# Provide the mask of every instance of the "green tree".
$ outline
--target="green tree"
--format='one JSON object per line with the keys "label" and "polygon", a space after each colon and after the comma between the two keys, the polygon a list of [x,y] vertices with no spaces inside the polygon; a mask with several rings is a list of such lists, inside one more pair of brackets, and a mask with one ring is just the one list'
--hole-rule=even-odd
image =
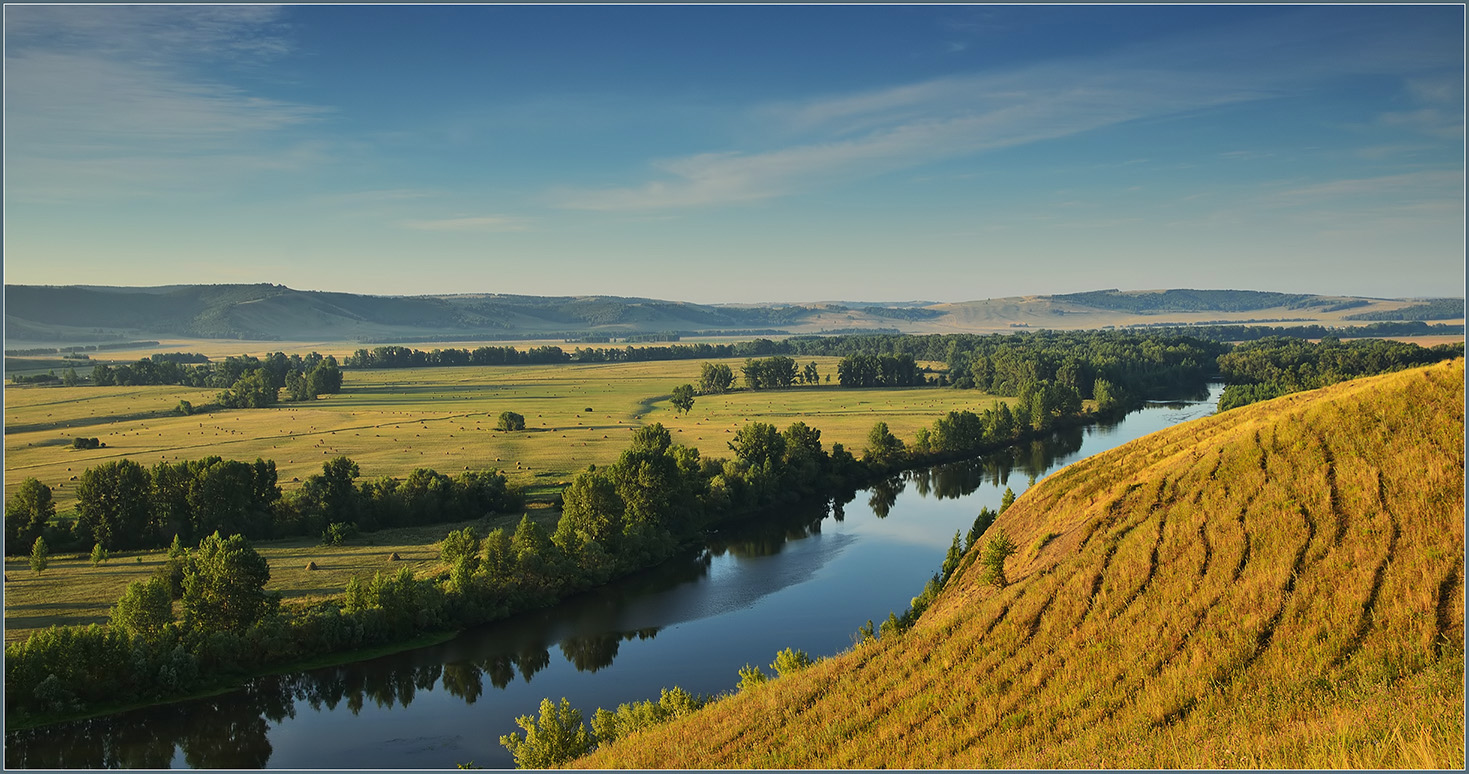
{"label": "green tree", "polygon": [[733,372],[727,364],[718,364],[706,362],[701,365],[701,371],[698,391],[702,394],[721,394],[727,392],[732,385],[734,380]]}
{"label": "green tree", "polygon": [[335,358],[331,355],[327,355],[318,362],[305,376],[307,384],[307,390],[312,397],[324,394],[340,394],[343,379],[343,375]]}
{"label": "green tree", "polygon": [[497,429],[503,431],[520,431],[525,429],[525,419],[523,415],[509,411],[505,411],[498,416]]}
{"label": "green tree", "polygon": [[310,391],[309,383],[305,375],[299,371],[288,371],[285,377],[285,388],[288,400],[297,402],[315,399],[316,394]]}
{"label": "green tree", "polygon": [[686,384],[675,387],[672,392],[671,403],[675,409],[683,413],[688,413],[694,404],[694,389],[692,385]]}
{"label": "green tree", "polygon": [[7,553],[20,554],[39,537],[55,514],[52,490],[35,478],[26,478],[13,490],[5,505],[5,537]]}
{"label": "green tree", "polygon": [[1015,502],[1016,496],[1012,489],[1008,485],[1002,496],[999,513],[1002,514]]}
{"label": "green tree", "polygon": [[903,442],[891,433],[886,423],[880,421],[875,424],[869,433],[867,440],[867,445],[863,456],[865,460],[871,460],[883,463],[891,462],[900,459],[904,448]]}
{"label": "green tree", "polygon": [[69,387],[73,387],[78,385],[80,381],[76,371],[74,367],[68,367],[62,377],[62,385]]}
{"label": "green tree", "polygon": [[814,662],[805,651],[786,648],[778,653],[770,666],[779,676],[783,677],[811,666]]}
{"label": "green tree", "polygon": [[106,562],[109,553],[99,544],[95,544],[90,554],[90,560],[93,567],[97,567]]}
{"label": "green tree", "polygon": [[578,474],[563,495],[563,509],[554,538],[555,542],[566,551],[574,548],[573,539],[595,541],[608,551],[615,551],[622,533],[624,504],[618,495],[615,482],[604,471],[588,470]]}
{"label": "green tree", "polygon": [[298,491],[295,500],[296,507],[302,512],[316,515],[319,519],[318,525],[355,522],[360,498],[354,482],[361,472],[358,465],[347,456],[338,456],[323,464],[322,474],[307,477]]}
{"label": "green tree", "polygon": [[500,743],[512,753],[518,768],[549,768],[587,754],[593,749],[593,739],[583,722],[581,712],[573,708],[565,697],[558,706],[547,697],[541,701],[539,723],[533,716],[521,716],[515,721],[525,732],[524,738],[514,733],[500,737]]}
{"label": "green tree", "polygon": [[76,491],[77,531],[84,538],[88,537],[108,549],[130,549],[152,544],[156,537],[152,528],[150,501],[151,486],[148,471],[128,458],[90,468],[83,472]]}
{"label": "green tree", "polygon": [[450,531],[441,543],[440,554],[441,561],[449,565],[454,565],[462,559],[468,559],[477,563],[480,551],[481,540],[474,532],[473,527],[466,527],[461,530]]}
{"label": "green tree", "polygon": [[271,612],[279,601],[275,595],[265,591],[264,587],[270,578],[270,569],[265,559],[258,554],[243,535],[233,535],[225,539],[217,532],[201,541],[183,580],[183,609],[185,626],[202,631],[243,632]]}
{"label": "green tree", "polygon": [[276,404],[279,399],[279,387],[272,385],[268,376],[263,369],[257,368],[246,372],[237,379],[230,388],[219,395],[219,404],[228,408],[264,408]]}
{"label": "green tree", "polygon": [[30,559],[30,566],[35,573],[40,574],[46,569],[49,563],[49,549],[43,537],[37,537],[33,544]]}
{"label": "green tree", "polygon": [[751,422],[742,427],[728,445],[738,458],[748,463],[754,468],[770,470],[784,457],[786,441],[773,425],[760,422]]}
{"label": "green tree", "polygon": [[111,625],[134,636],[149,640],[156,637],[166,625],[173,622],[172,602],[168,581],[159,575],[145,580],[131,582],[112,610],[110,618]]}
{"label": "green tree", "polygon": [[1007,584],[1007,580],[1004,567],[1005,560],[1017,550],[1015,545],[1006,531],[1002,529],[987,541],[983,549],[980,560],[985,569],[981,576],[981,582],[990,584],[1003,589]]}

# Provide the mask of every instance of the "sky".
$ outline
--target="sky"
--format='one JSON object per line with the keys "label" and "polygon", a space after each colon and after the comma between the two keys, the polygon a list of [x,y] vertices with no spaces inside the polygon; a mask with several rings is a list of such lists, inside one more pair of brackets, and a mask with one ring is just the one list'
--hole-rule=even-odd
{"label": "sky", "polygon": [[4,6],[5,283],[144,285],[270,282],[301,289],[384,294],[492,293],[638,296],[709,303],[817,301],[955,301],[1112,288],[1227,288],[1385,297],[1462,296],[1464,288],[1464,7],[1451,5],[1385,6],[109,6]]}

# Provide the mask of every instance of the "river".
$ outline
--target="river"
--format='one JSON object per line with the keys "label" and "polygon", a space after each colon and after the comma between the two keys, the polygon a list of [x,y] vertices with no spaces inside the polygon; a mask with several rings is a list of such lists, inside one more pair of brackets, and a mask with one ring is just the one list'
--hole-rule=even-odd
{"label": "river", "polygon": [[483,625],[439,645],[342,666],[258,679],[232,693],[6,735],[6,768],[144,767],[346,769],[453,768],[460,763],[509,768],[514,762],[497,739],[516,730],[515,717],[535,713],[541,698],[567,698],[589,719],[595,708],[658,697],[661,688],[678,686],[697,694],[732,690],[745,663],[766,668],[783,647],[801,649],[818,658],[849,648],[860,625],[902,612],[939,568],[956,531],[966,534],[981,506],[997,509],[1006,486],[1017,494],[1058,468],[1167,427],[1211,414],[1223,385],[1211,385],[1207,398],[1150,404],[1115,423],[1061,431],[1049,438],[968,461],[911,471],[856,494],[854,499],[781,514],[715,537],[709,548],[546,609]]}

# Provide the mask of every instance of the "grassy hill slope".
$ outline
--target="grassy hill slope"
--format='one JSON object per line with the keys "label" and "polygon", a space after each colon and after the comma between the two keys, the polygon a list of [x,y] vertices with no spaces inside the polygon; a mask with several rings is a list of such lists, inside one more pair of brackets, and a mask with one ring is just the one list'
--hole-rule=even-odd
{"label": "grassy hill slope", "polygon": [[1030,491],[990,528],[1007,530],[1021,549],[1007,562],[1008,588],[982,584],[976,548],[917,626],[899,638],[868,643],[803,671],[728,697],[691,716],[631,736],[576,763],[590,767],[1463,767],[1464,362],[1357,380],[1232,411],[1161,432],[1066,468]]}

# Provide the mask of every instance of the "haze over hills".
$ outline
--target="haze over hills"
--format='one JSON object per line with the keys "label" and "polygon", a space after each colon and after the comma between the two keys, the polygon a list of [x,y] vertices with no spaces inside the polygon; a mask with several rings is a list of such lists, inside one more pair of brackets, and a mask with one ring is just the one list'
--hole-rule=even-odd
{"label": "haze over hills", "polygon": [[[1463,767],[1464,360],[1449,363],[1347,382],[1176,426],[1071,465],[1026,492],[980,539],[913,630],[864,644],[795,674],[749,688],[686,717],[632,735],[575,763],[590,768],[1152,767],[1292,768]],[[1009,585],[999,588],[982,580],[981,546],[1003,529],[1020,549],[1005,563]]]}
{"label": "haze over hills", "polygon": [[4,292],[7,345],[97,342],[169,337],[301,341],[327,340],[368,342],[455,341],[674,333],[686,336],[811,334],[857,330],[915,333],[1004,331],[1019,328],[1092,328],[1141,324],[1231,322],[1355,324],[1352,318],[1463,320],[1463,300],[1416,301],[1231,290],[1101,291],[1063,295],[998,298],[957,303],[895,302],[712,305],[616,296],[543,297],[492,293],[412,296],[384,296],[296,290],[279,285],[178,285],[161,287],[45,286],[7,285]]}

